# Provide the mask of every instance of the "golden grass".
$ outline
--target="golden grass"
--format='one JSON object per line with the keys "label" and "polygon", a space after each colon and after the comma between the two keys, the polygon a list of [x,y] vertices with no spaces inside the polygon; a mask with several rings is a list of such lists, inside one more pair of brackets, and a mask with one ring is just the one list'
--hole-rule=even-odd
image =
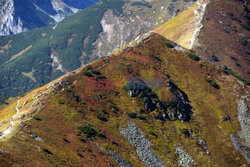
{"label": "golden grass", "polygon": [[27,73],[23,72],[22,71],[22,75],[26,76],[27,77],[33,81],[36,82],[36,80],[34,76],[33,75],[33,74],[35,71],[33,68],[32,71]]}
{"label": "golden grass", "polygon": [[11,39],[8,43],[8,44],[5,45],[0,47],[0,53],[4,53],[4,50],[6,50],[10,48],[11,47],[11,43],[12,41]]}
{"label": "golden grass", "polygon": [[[0,144],[0,146],[8,150],[16,150],[12,155],[23,158],[24,162],[36,166],[38,162],[45,164],[49,162],[55,166],[64,163],[68,166],[73,166],[80,163],[83,166],[97,166],[101,164],[106,167],[109,161],[114,163],[112,159],[107,155],[107,151],[116,150],[126,160],[130,162],[135,166],[143,166],[142,162],[139,158],[134,147],[120,134],[119,127],[126,126],[126,121],[133,121],[141,130],[152,143],[152,149],[159,156],[166,166],[177,166],[178,157],[175,153],[174,148],[175,145],[182,146],[194,159],[198,166],[227,166],[224,164],[230,164],[233,166],[239,166],[245,162],[241,156],[236,161],[237,152],[232,152],[233,147],[230,141],[229,133],[234,133],[236,129],[239,129],[239,125],[235,116],[237,113],[237,107],[235,100],[240,97],[239,93],[232,94],[238,87],[239,83],[234,78],[226,76],[219,70],[211,65],[191,60],[185,53],[175,51],[166,46],[166,39],[156,34],[138,46],[119,54],[98,60],[92,63],[92,67],[99,70],[107,79],[119,76],[120,78],[131,77],[138,77],[142,79],[154,79],[161,78],[167,80],[166,74],[168,74],[173,82],[182,90],[187,94],[193,108],[193,112],[190,122],[182,123],[179,121],[168,121],[164,122],[154,119],[154,115],[158,113],[158,109],[148,114],[144,113],[146,120],[132,119],[127,116],[126,112],[135,112],[139,114],[140,110],[145,108],[142,102],[137,98],[130,98],[127,91],[123,89],[99,90],[87,89],[86,76],[81,73],[82,68],[75,71],[76,75],[72,75],[69,79],[65,77],[65,81],[72,83],[69,91],[62,91],[52,94],[45,106],[36,116],[42,119],[41,121],[31,120],[26,122],[26,126],[21,128],[14,137],[7,141]],[[102,132],[107,137],[105,140],[97,137],[90,140],[83,135],[78,133],[76,126],[90,125],[95,129]],[[169,91],[167,86],[164,84],[162,89],[153,91],[158,94],[160,100],[167,100]],[[207,146],[212,155],[207,155],[204,151],[197,143],[196,137],[201,137],[207,142]],[[34,93],[46,91],[47,85],[28,93],[20,102],[20,106],[26,100],[31,99]],[[209,75],[221,86],[220,90],[215,89],[204,80]],[[31,138],[27,131],[33,132],[46,142],[40,143]],[[107,113],[108,121],[104,122],[100,120],[95,116],[99,113],[104,113],[103,110]],[[180,131],[183,129],[193,129],[192,137],[187,137]],[[41,151],[36,150],[41,147],[47,147],[54,155],[47,155]],[[31,112],[28,108],[33,101],[32,100],[24,107],[20,107],[20,113]],[[221,118],[228,113],[231,117],[233,122],[222,122]],[[81,102],[77,102],[72,99],[72,92],[80,98]],[[116,106],[120,109],[115,114],[111,108],[111,104]],[[84,144],[78,141],[79,135],[87,140]],[[96,143],[104,149],[104,153],[100,155],[100,150]],[[84,158],[77,157],[77,151],[80,151]],[[58,99],[65,100],[65,104],[59,104]],[[63,142],[63,138],[70,140],[70,143]],[[114,145],[112,141],[118,142],[118,145]],[[158,135],[158,137],[152,135],[152,132]]]}
{"label": "golden grass", "polygon": [[154,30],[157,34],[158,33],[171,40],[186,48],[188,48],[189,42],[193,35],[193,33],[196,27],[196,20],[197,16],[195,14],[194,16],[194,11],[198,9],[199,7],[196,3],[188,9],[178,15],[164,24]]}
{"label": "golden grass", "polygon": [[31,44],[30,46],[29,46],[25,49],[16,54],[10,57],[12,58],[6,62],[5,63],[9,62],[18,57],[22,55],[29,50],[32,46]]}

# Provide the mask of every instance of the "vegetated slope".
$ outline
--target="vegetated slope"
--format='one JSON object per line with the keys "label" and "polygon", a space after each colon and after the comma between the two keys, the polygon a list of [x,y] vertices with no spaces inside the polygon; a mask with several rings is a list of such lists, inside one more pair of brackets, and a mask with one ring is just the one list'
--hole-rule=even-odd
{"label": "vegetated slope", "polygon": [[35,0],[37,1],[31,0],[22,1],[16,0],[2,0],[0,3],[0,35],[7,35],[20,33],[29,30],[40,27],[42,27],[57,23],[63,19],[67,16],[71,15],[89,6],[98,2],[97,0],[76,0],[72,1],[64,0]]}
{"label": "vegetated slope", "polygon": [[250,52],[249,37],[250,23],[249,16],[249,1],[245,0],[237,1],[230,0],[220,1],[212,0],[207,7],[204,17],[203,23],[203,27],[198,37],[199,44],[196,50],[197,54],[202,55],[206,58],[212,62],[220,64],[224,64],[226,69],[231,73],[233,72],[237,74],[239,79],[240,78],[249,82],[249,74],[250,70],[249,65],[249,56]]}
{"label": "vegetated slope", "polygon": [[175,17],[161,26],[155,29],[154,31],[173,41],[186,48],[190,48],[192,40],[192,38],[197,27],[197,21],[201,14],[202,5],[208,3],[206,2],[200,3],[202,2],[198,1],[186,10],[180,13]]}
{"label": "vegetated slope", "polygon": [[[19,108],[20,112],[15,121],[20,123],[12,138],[0,143],[0,164],[2,165],[55,166],[61,165],[68,166],[110,166],[115,165],[126,166],[175,166],[179,163],[184,166],[235,166],[248,165],[242,156],[234,147],[230,139],[230,135],[235,137],[238,142],[244,141],[244,136],[239,140],[235,132],[241,128],[237,118],[237,102],[246,103],[242,96],[246,94],[249,88],[232,76],[228,75],[222,70],[199,59],[194,52],[184,49],[172,42],[157,34],[152,33],[147,38],[139,39],[140,43],[122,50],[114,55],[102,58],[83,68],[78,70],[63,78],[55,84],[51,84],[41,92],[35,94],[31,93],[24,97],[26,104],[21,98]],[[20,117],[27,109],[23,109],[27,106],[35,107],[43,105],[38,113],[26,113]],[[46,94],[47,89],[53,90]],[[242,145],[243,150],[249,149]]]}
{"label": "vegetated slope", "polygon": [[173,2],[162,0],[145,1],[141,2],[134,0],[123,1],[121,0],[103,0],[98,3],[76,14],[65,19],[56,25],[48,27],[37,29],[27,32],[11,36],[0,37],[0,77],[3,78],[3,82],[0,82],[0,98],[12,96],[35,88],[45,84],[54,79],[68,72],[76,69],[81,66],[109,53],[132,41],[139,35],[147,32],[159,26],[168,20],[180,11],[185,9],[192,2],[178,1]]}
{"label": "vegetated slope", "polygon": [[[234,1],[230,0],[222,1],[213,1],[197,1],[199,5],[195,4],[190,8],[156,29],[155,32],[159,33],[167,38],[172,40],[184,47],[195,50],[200,56],[206,60],[219,66],[224,66],[225,70],[239,78],[241,81],[249,82],[249,60],[248,62],[249,50],[249,4],[247,1]],[[202,11],[205,12],[203,15]]]}

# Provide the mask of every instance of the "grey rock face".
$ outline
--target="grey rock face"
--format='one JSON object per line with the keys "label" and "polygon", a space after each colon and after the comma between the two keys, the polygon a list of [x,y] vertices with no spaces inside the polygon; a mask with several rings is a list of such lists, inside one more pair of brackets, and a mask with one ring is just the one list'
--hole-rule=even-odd
{"label": "grey rock face", "polygon": [[122,128],[121,127],[120,132],[136,149],[137,154],[142,161],[143,161],[146,166],[153,167],[165,167],[165,166],[162,162],[157,156],[151,148],[151,142],[149,141],[135,124],[131,122],[128,122],[128,128],[126,129]]}
{"label": "grey rock face", "polygon": [[120,167],[134,167],[129,163],[127,162],[114,151],[110,153],[113,158],[119,163]]}
{"label": "grey rock face", "polygon": [[34,28],[41,27],[56,23],[68,16],[78,12],[78,11],[87,7],[99,1],[97,0],[76,0],[72,1],[66,0],[28,0],[24,1],[16,0],[2,0],[0,3],[0,35],[7,35],[20,33]]}
{"label": "grey rock face", "polygon": [[189,167],[190,165],[194,165],[195,163],[195,162],[190,155],[185,152],[181,147],[177,146],[175,148],[176,151],[179,155],[179,161],[178,161],[181,166],[185,167]]}
{"label": "grey rock face", "polygon": [[241,131],[238,131],[237,133],[241,140],[245,141],[243,142],[239,142],[234,134],[230,134],[230,138],[232,143],[236,150],[240,152],[247,162],[249,166],[250,164],[250,157],[248,151],[245,150],[242,145],[243,145],[249,148],[250,150],[250,119],[248,111],[248,107],[243,98],[237,102],[238,108],[238,120],[240,124],[241,128]]}
{"label": "grey rock face", "polygon": [[125,45],[129,43],[141,35],[148,32],[161,25],[174,16],[179,10],[189,6],[193,2],[183,1],[176,1],[173,3],[169,4],[169,2],[164,0],[151,0],[147,2],[151,5],[156,4],[157,7],[148,8],[147,10],[135,11],[127,6],[123,8],[123,12],[125,15],[118,16],[114,14],[112,10],[108,10],[104,15],[101,22],[103,30],[99,37],[94,44],[96,48],[92,55],[97,55],[100,57],[105,56],[120,48]]}
{"label": "grey rock face", "polygon": [[248,156],[248,152],[241,146],[240,142],[236,139],[235,135],[231,134],[230,133],[230,138],[233,145],[234,145],[235,149],[239,151],[245,159],[247,162],[249,166],[250,164],[250,157]]}
{"label": "grey rock face", "polygon": [[248,111],[248,108],[244,101],[245,100],[241,100],[237,102],[238,106],[238,120],[240,123],[241,128],[241,132],[238,132],[240,137],[241,138],[245,140],[245,144],[249,149],[250,147],[250,119]]}
{"label": "grey rock face", "polygon": [[44,142],[43,141],[40,137],[37,136],[33,133],[31,133],[31,137],[40,142]]}
{"label": "grey rock face", "polygon": [[14,33],[14,34],[26,31],[27,29],[23,27],[23,24],[19,17],[15,19],[14,16],[14,9],[15,11],[14,5],[14,1],[12,0],[10,0],[5,3],[1,5],[4,5],[0,7],[0,19],[1,17],[0,24],[0,35],[8,35],[12,33]]}

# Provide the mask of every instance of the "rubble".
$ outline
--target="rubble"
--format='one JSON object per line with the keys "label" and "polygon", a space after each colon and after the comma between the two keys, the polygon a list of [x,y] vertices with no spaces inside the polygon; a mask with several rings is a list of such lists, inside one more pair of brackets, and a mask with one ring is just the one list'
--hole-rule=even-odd
{"label": "rubble", "polygon": [[33,133],[31,133],[31,137],[40,142],[44,142],[43,141],[40,137],[37,136]]}
{"label": "rubble", "polygon": [[175,149],[176,151],[179,155],[179,159],[178,161],[181,166],[185,167],[189,167],[190,165],[194,165],[195,163],[195,162],[190,155],[185,152],[181,147],[177,146],[175,146]]}
{"label": "rubble", "polygon": [[137,154],[142,161],[143,161],[146,166],[153,167],[165,167],[165,166],[162,162],[157,156],[151,148],[151,143],[144,135],[141,131],[134,123],[130,122],[128,122],[128,129],[120,128],[120,132],[136,149]]}
{"label": "rubble", "polygon": [[113,158],[119,163],[120,167],[133,167],[133,165],[131,165],[131,164],[127,162],[122,158],[114,151],[110,153]]}

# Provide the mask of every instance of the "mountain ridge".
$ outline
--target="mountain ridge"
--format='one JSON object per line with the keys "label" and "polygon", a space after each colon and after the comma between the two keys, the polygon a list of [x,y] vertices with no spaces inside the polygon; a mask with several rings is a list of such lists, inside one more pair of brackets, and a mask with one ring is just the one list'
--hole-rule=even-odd
{"label": "mountain ridge", "polygon": [[[241,98],[250,87],[241,84],[236,78],[224,73],[221,69],[204,61],[197,61],[188,55],[196,53],[185,49],[178,51],[180,46],[155,33],[150,33],[139,39],[131,46],[123,49],[113,55],[102,58],[85,67],[69,74],[56,85],[50,84],[54,90],[48,96],[43,93],[31,93],[25,98],[20,101],[20,113],[25,115],[17,120],[22,123],[11,139],[0,143],[0,147],[4,150],[0,155],[6,164],[24,163],[38,165],[34,158],[48,165],[58,165],[64,163],[68,165],[76,164],[87,165],[91,164],[106,166],[120,162],[127,163],[137,166],[147,165],[143,158],[146,154],[144,147],[151,148],[157,157],[167,166],[181,164],[192,165],[190,164],[216,166],[233,166],[246,164],[245,160],[235,150],[230,138],[233,134],[240,141],[234,131],[240,128],[237,117],[237,100],[242,99],[246,104],[247,101]],[[179,97],[178,103],[182,104],[182,94],[178,90],[183,91],[189,99],[192,110],[190,121],[180,122],[178,117],[171,117],[172,109],[164,110],[160,103],[168,106],[172,103],[164,103],[175,97]],[[145,82],[144,88],[140,86],[142,91],[150,88],[146,94],[139,95],[131,89],[127,89],[130,82],[141,83],[140,79]],[[26,107],[33,105],[36,101],[38,109],[41,104],[45,103],[39,112],[24,113]],[[154,145],[138,145],[136,141],[132,139],[136,133],[135,140],[143,136]],[[22,162],[19,157],[24,155],[33,161]],[[226,115],[230,115],[230,121],[222,121]],[[156,86],[159,79],[163,79],[164,84]],[[189,160],[176,156],[184,154]],[[32,149],[32,154],[24,149]],[[97,87],[93,85],[92,81],[96,81]],[[16,148],[14,152],[9,152],[12,148]],[[155,109],[156,102],[160,102]],[[215,82],[219,87],[213,86]],[[21,146],[24,141],[26,146]],[[48,100],[42,100],[47,96]],[[148,99],[152,104],[148,105]],[[143,96],[148,97],[145,101]],[[69,151],[59,151],[65,149]],[[68,161],[63,160],[67,157]]]}
{"label": "mountain ridge", "polygon": [[[139,35],[148,32],[171,18],[173,14],[185,9],[191,2],[178,1],[174,2],[170,2],[162,0],[138,3],[134,0],[124,2],[122,1],[107,0],[102,3],[98,3],[76,14],[65,19],[56,25],[37,29],[28,32],[10,36],[0,37],[0,44],[2,49],[0,49],[0,77],[5,78],[6,82],[0,82],[0,89],[5,91],[0,91],[1,97],[12,96],[41,86],[62,75],[67,71],[71,71],[79,67],[100,57],[108,54],[134,40]],[[23,73],[30,73],[34,71],[32,74],[36,81],[24,76]],[[11,61],[9,61],[13,55],[20,55]],[[107,33],[107,26],[113,33]],[[28,51],[24,52],[31,44],[32,46]]]}

